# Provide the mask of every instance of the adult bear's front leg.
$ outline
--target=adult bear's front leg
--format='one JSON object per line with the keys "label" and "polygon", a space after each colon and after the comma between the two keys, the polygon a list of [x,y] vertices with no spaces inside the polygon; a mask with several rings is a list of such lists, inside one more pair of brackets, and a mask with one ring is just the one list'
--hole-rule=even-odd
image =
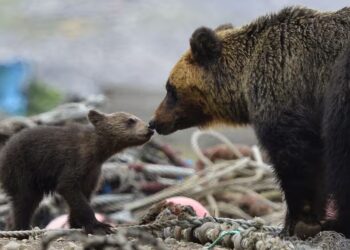
{"label": "adult bear's front leg", "polygon": [[326,200],[326,196],[324,178],[324,169],[322,161],[322,141],[320,135],[320,128],[316,118],[309,114],[304,110],[293,109],[291,112],[284,112],[279,116],[268,121],[260,121],[254,123],[255,130],[262,146],[266,149],[268,153],[281,187],[284,193],[287,206],[287,210],[284,229],[282,233],[285,235],[295,235],[301,238],[306,238],[317,234],[321,229],[320,222],[324,215]]}
{"label": "adult bear's front leg", "polygon": [[333,230],[341,233],[350,239],[350,152],[350,98],[350,47],[349,44],[344,52],[335,63],[330,81],[326,89],[324,105],[323,128],[323,135],[325,143],[325,158],[327,166],[327,176],[329,192],[334,200],[337,214],[334,220],[327,221],[324,225],[324,230]]}

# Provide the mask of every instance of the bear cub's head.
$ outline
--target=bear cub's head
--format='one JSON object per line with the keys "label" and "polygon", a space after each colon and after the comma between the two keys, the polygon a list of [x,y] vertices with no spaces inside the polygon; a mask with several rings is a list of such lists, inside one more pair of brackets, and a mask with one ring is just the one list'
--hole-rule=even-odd
{"label": "bear cub's head", "polygon": [[176,130],[183,129],[195,126],[206,126],[221,121],[220,111],[216,106],[217,101],[216,88],[223,87],[216,84],[220,81],[227,83],[220,76],[222,69],[222,65],[221,61],[225,58],[223,38],[227,32],[231,32],[234,28],[230,25],[223,25],[214,30],[204,27],[198,28],[192,35],[190,42],[190,48],[179,60],[172,70],[166,84],[166,95],[156,111],[153,119],[150,123],[150,127],[155,129],[158,133],[166,135],[176,131]]}
{"label": "bear cub's head", "polygon": [[143,121],[139,118],[131,114],[123,112],[118,112],[109,114],[105,114],[95,110],[90,110],[88,114],[88,118],[91,123],[95,127],[97,134],[107,139],[107,140],[111,140],[118,144],[126,147],[133,146],[141,145],[148,141],[152,136],[155,132],[149,128],[148,124]]}

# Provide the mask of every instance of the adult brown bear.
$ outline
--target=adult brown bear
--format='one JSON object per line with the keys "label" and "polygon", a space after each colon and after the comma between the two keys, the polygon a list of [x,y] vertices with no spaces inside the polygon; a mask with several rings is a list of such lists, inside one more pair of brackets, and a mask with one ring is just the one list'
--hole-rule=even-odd
{"label": "adult brown bear", "polygon": [[169,134],[177,130],[194,126],[205,127],[215,123],[227,123],[235,125],[251,124],[254,128],[261,145],[267,150],[286,199],[288,209],[285,222],[284,234],[306,237],[315,234],[320,230],[327,199],[326,176],[334,198],[337,202],[338,220],[326,224],[350,237],[350,183],[350,118],[350,81],[349,56],[344,56],[333,70],[337,58],[345,53],[350,34],[350,8],[345,8],[335,12],[320,12],[300,7],[286,8],[276,14],[264,16],[249,24],[240,28],[224,26],[216,30],[202,27],[195,31],[190,40],[190,50],[183,55],[173,69],[166,85],[167,95],[156,111],[154,119],[149,124],[161,134]]}

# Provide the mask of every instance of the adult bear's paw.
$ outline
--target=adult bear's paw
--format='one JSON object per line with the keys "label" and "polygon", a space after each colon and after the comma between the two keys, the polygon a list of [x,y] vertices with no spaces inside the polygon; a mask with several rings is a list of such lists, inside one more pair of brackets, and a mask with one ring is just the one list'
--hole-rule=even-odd
{"label": "adult bear's paw", "polygon": [[321,224],[319,223],[307,223],[303,221],[298,221],[295,226],[294,231],[294,235],[301,239],[306,239],[310,237],[314,237],[317,234],[322,230]]}
{"label": "adult bear's paw", "polygon": [[285,226],[281,232],[280,237],[296,236],[301,239],[303,240],[309,238],[309,237],[313,237],[317,234],[322,230],[322,227],[320,223],[316,222],[306,222],[302,220],[289,220],[289,222],[285,224]]}

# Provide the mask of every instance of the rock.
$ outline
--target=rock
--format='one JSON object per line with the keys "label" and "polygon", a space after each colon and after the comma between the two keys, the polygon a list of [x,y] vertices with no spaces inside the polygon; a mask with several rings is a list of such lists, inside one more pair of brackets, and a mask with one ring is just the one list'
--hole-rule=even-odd
{"label": "rock", "polygon": [[164,243],[169,244],[177,244],[177,240],[173,238],[169,238],[171,237],[167,238],[164,240]]}
{"label": "rock", "polygon": [[4,246],[3,245],[3,250],[19,250],[21,246],[22,245],[14,241],[11,241],[8,243]]}

